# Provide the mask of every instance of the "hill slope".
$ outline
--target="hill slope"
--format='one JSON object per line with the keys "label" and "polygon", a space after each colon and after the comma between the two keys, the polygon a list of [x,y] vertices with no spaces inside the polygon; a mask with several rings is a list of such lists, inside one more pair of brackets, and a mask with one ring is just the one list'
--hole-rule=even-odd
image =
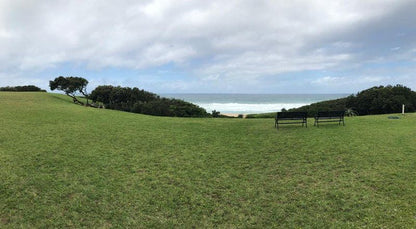
{"label": "hill slope", "polygon": [[338,110],[345,111],[349,110],[354,113],[361,115],[368,115],[385,114],[401,112],[402,110],[402,105],[405,105],[406,112],[416,112],[416,92],[405,86],[399,84],[394,86],[389,85],[385,86],[377,86],[359,92],[355,95],[351,95],[347,97],[338,99],[319,102],[297,108],[289,109],[289,111],[296,112],[302,111],[303,112],[307,112],[309,117],[313,117],[318,111]]}
{"label": "hill slope", "polygon": [[0,92],[0,216],[0,227],[66,227],[157,226],[236,227],[251,226],[264,227],[323,226],[346,227],[357,226],[380,227],[416,227],[416,221],[416,114],[410,114],[393,121],[384,115],[347,118],[345,127],[331,124],[313,127],[284,126],[277,132],[270,119],[202,119],[157,117],[77,106],[63,95],[43,93],[12,93]]}

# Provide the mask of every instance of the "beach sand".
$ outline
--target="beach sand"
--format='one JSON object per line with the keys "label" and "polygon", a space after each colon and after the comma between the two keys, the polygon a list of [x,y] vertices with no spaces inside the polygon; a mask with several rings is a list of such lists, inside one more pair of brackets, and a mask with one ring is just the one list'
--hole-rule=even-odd
{"label": "beach sand", "polygon": [[[221,113],[221,115],[223,115],[231,117],[237,117],[240,115],[237,113]],[[247,115],[243,114],[243,118],[247,117],[245,116]]]}

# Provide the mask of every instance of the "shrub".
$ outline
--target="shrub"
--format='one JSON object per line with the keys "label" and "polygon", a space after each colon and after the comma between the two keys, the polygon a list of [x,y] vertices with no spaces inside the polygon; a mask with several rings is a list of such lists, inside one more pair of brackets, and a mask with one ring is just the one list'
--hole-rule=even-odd
{"label": "shrub", "polygon": [[176,99],[162,98],[156,94],[139,89],[135,87],[134,88],[106,85],[102,86],[99,86],[91,92],[89,98],[93,100],[93,102],[102,102],[106,108],[130,112],[162,116],[185,117],[206,117],[210,115],[201,107],[185,101]]}
{"label": "shrub", "polygon": [[412,112],[416,111],[416,93],[409,88],[398,84],[395,86],[390,86],[392,85],[374,87],[364,90],[354,95],[339,99],[324,101],[300,107],[300,108],[289,109],[289,111],[300,111],[307,112],[309,117],[313,116],[319,111],[326,111],[343,110],[348,111],[348,108],[356,114],[363,115],[397,113],[401,111],[402,103],[406,106],[407,111]]}
{"label": "shrub", "polygon": [[215,110],[213,110],[211,115],[213,115],[211,116],[215,118],[220,117],[220,112]]}
{"label": "shrub", "polygon": [[4,91],[21,92],[46,92],[46,90],[43,90],[36,86],[32,85],[26,85],[24,86],[14,86],[0,87],[0,91]]}

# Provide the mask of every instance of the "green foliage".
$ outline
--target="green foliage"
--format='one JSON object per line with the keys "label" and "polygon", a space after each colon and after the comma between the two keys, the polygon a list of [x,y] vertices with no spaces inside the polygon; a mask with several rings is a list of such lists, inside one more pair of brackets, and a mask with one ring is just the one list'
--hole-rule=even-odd
{"label": "green foliage", "polygon": [[250,114],[246,115],[246,118],[250,118],[248,119],[253,118],[275,118],[276,114],[276,112],[272,112],[270,113],[253,114]]}
{"label": "green foliage", "polygon": [[[60,76],[51,81],[49,81],[49,86],[52,91],[56,89],[65,92],[65,94],[71,97],[75,103],[83,104],[83,102],[79,101],[76,97],[76,93],[80,93],[83,95],[88,99],[88,95],[86,91],[86,87],[88,83],[89,82],[85,79],[81,77],[72,77],[74,76],[66,77]],[[88,101],[87,99],[87,103],[88,105]]]}
{"label": "green foliage", "polygon": [[139,107],[141,108],[139,113],[162,116],[183,117],[207,117],[208,115],[205,110],[193,104],[181,100],[164,98],[159,98],[161,99],[154,100],[144,103],[140,102],[136,103],[134,107]]}
{"label": "green foliage", "polygon": [[347,119],[346,127],[335,125],[323,125],[319,128],[302,128],[286,125],[276,132],[271,119],[203,119],[158,117],[76,106],[64,95],[44,93],[14,93],[0,92],[0,206],[0,228],[231,228],[416,228],[416,178],[415,174],[416,148],[415,134],[416,114],[407,114],[396,120],[387,119],[389,115],[364,116]]}
{"label": "green foliage", "polygon": [[337,111],[346,110],[347,105],[347,102],[352,95],[351,96],[344,98],[319,102],[297,108],[293,108],[288,110],[288,111],[293,112],[307,112],[308,116],[309,117],[313,117],[319,111]]}
{"label": "green foliage", "polygon": [[0,91],[20,92],[46,92],[46,90],[43,90],[36,86],[32,85],[26,85],[24,86],[14,86],[0,87]]}
{"label": "green foliage", "polygon": [[217,118],[220,117],[221,113],[220,115],[220,111],[213,110],[211,115],[213,118]]}
{"label": "green foliage", "polygon": [[405,104],[408,112],[412,112],[416,111],[416,93],[409,88],[401,85],[391,86],[389,85],[385,87],[384,86],[374,87],[360,92],[354,97],[347,101],[347,106],[357,111],[360,115],[377,114],[382,114],[395,113],[400,112],[403,104]]}
{"label": "green foliage", "polygon": [[319,111],[323,111],[346,110],[350,109],[356,114],[362,115],[379,114],[385,114],[401,112],[402,104],[405,104],[407,113],[416,111],[416,93],[409,88],[401,85],[393,86],[389,85],[387,86],[383,86],[373,87],[360,92],[355,95],[351,95],[345,98],[320,102],[301,107],[299,108],[289,109],[289,111],[300,111],[307,112],[309,117],[314,116]]}
{"label": "green foliage", "polygon": [[197,106],[191,103],[186,102],[182,100],[163,98],[153,93],[142,90],[135,87],[134,88],[106,85],[102,86],[99,86],[91,92],[90,97],[94,102],[102,102],[106,108],[111,109],[137,113],[162,116],[185,117],[205,117],[209,116],[204,109]]}
{"label": "green foliage", "polygon": [[351,108],[347,108],[345,112],[345,115],[349,117],[357,116],[359,114]]}

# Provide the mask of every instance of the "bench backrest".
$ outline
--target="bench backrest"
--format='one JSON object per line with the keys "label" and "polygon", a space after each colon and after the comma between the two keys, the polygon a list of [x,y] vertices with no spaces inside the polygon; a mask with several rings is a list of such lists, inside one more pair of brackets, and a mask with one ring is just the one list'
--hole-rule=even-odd
{"label": "bench backrest", "polygon": [[316,116],[319,117],[344,117],[345,111],[326,111],[322,112],[318,112]]}
{"label": "bench backrest", "polygon": [[305,118],[307,117],[307,113],[305,112],[277,112],[276,117],[276,119],[283,118]]}

